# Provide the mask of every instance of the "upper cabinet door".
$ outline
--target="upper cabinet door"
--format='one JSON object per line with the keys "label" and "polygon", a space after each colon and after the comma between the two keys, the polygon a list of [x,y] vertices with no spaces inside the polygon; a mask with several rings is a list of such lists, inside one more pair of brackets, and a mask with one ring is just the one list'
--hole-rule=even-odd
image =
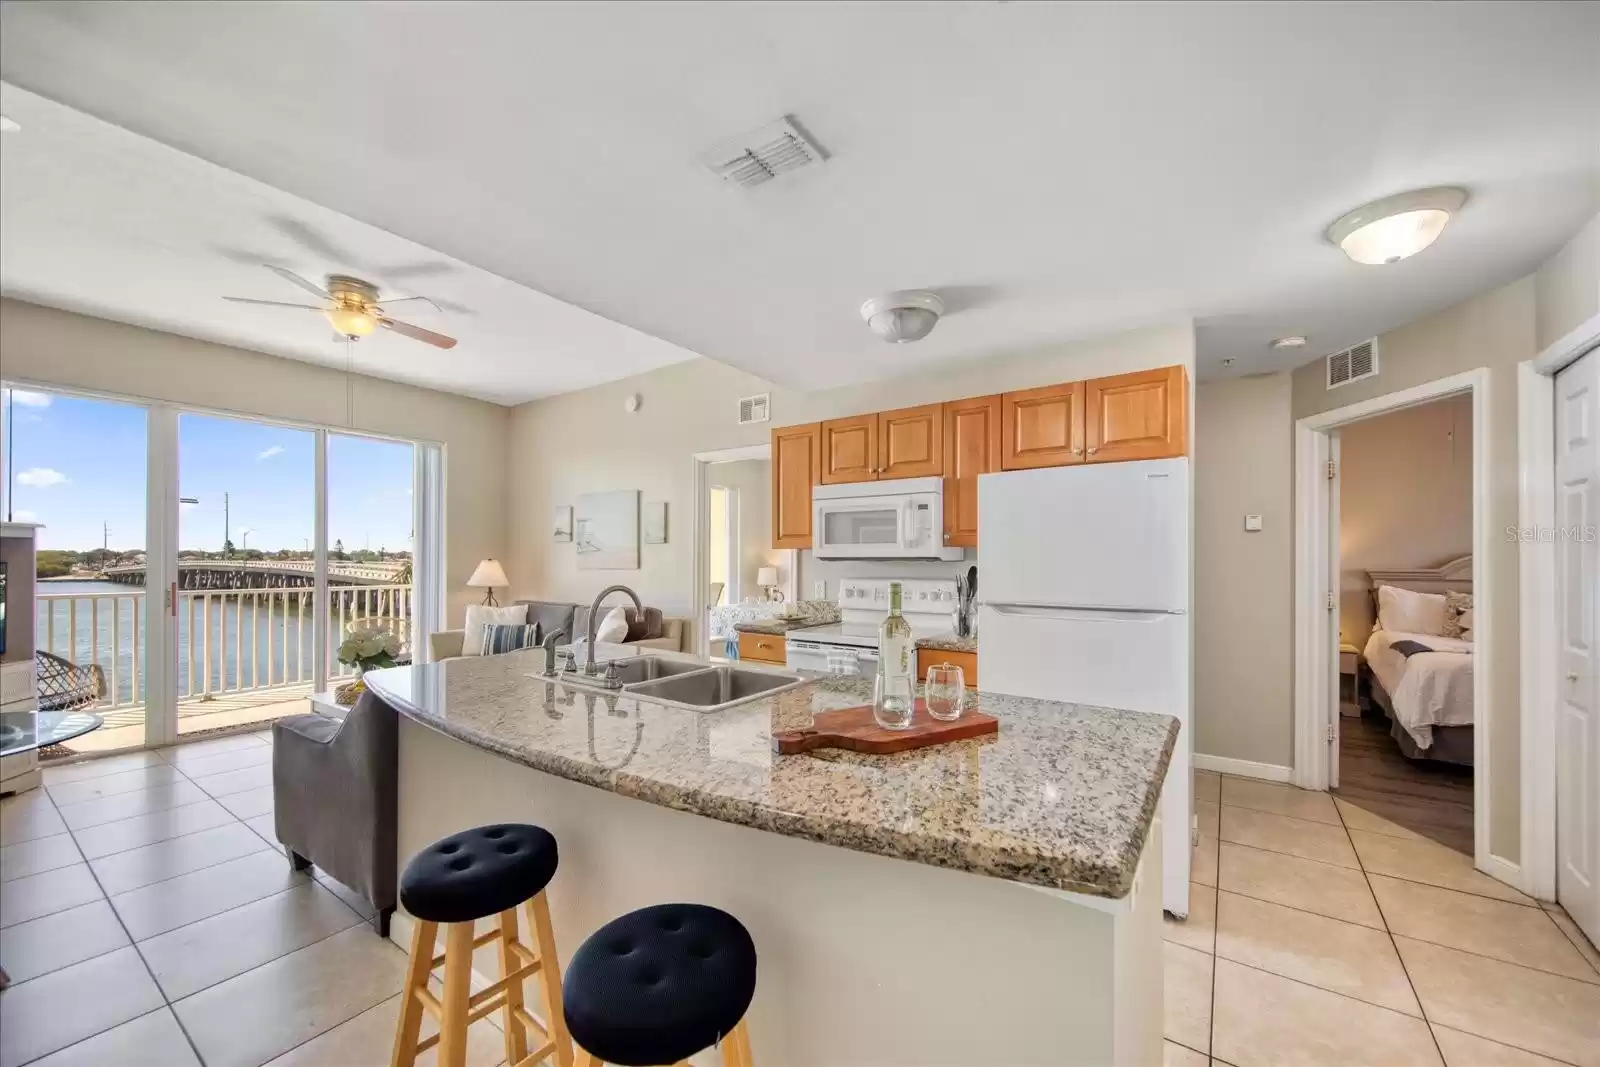
{"label": "upper cabinet door", "polygon": [[879,459],[878,436],[879,415],[869,414],[821,422],[821,484],[835,484],[876,480],[878,476]]}
{"label": "upper cabinet door", "polygon": [[821,427],[818,423],[773,429],[771,455],[773,549],[799,549],[812,547],[812,487],[820,481],[821,459],[820,455]]}
{"label": "upper cabinet door", "polygon": [[1188,402],[1186,372],[1181,365],[1091,380],[1085,383],[1085,432],[1088,462],[1103,462],[1168,458],[1186,455]]}
{"label": "upper cabinet door", "polygon": [[1076,382],[1002,394],[1002,469],[1012,470],[1065,465],[1082,462],[1084,457],[1084,382]]}
{"label": "upper cabinet door", "polygon": [[882,413],[878,417],[879,477],[885,479],[937,476],[943,474],[943,404],[932,404]]}
{"label": "upper cabinet door", "polygon": [[1002,432],[1002,396],[994,395],[944,404],[944,544],[951,546],[976,547],[978,532],[978,475],[998,471],[1000,467]]}

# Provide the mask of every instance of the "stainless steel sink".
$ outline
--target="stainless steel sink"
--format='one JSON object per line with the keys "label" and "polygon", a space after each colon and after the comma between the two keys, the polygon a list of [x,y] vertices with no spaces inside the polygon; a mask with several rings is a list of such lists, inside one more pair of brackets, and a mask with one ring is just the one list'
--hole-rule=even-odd
{"label": "stainless steel sink", "polygon": [[[658,656],[644,656],[633,659],[613,661],[616,666],[616,676],[624,686],[628,686],[689,673],[707,670],[707,665],[700,662],[674,660]],[[604,677],[607,664],[600,667],[600,677]]]}
{"label": "stainless steel sink", "polygon": [[704,711],[718,711],[802,685],[806,680],[796,675],[724,666],[716,666],[628,685],[625,692],[637,697]]}

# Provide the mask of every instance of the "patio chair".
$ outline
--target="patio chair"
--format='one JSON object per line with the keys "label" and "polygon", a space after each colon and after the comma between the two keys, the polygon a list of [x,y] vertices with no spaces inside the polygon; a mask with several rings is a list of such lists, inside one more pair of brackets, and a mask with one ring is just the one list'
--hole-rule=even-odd
{"label": "patio chair", "polygon": [[42,711],[65,711],[76,710],[96,705],[106,694],[106,684],[103,670],[98,664],[80,665],[48,652],[36,650],[37,700],[38,709]]}

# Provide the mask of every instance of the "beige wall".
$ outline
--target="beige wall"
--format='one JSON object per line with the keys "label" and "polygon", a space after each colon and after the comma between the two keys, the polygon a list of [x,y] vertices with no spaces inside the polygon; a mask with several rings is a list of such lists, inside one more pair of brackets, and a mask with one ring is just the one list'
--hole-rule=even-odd
{"label": "beige wall", "polygon": [[1600,214],[1597,214],[1565,247],[1540,268],[1535,277],[1536,332],[1538,349],[1544,349],[1593,316],[1600,315]]}
{"label": "beige wall", "polygon": [[742,598],[760,598],[761,592],[757,585],[757,573],[760,567],[770,565],[779,567],[780,585],[787,579],[788,553],[771,549],[771,485],[770,462],[764,458],[711,464],[707,474],[707,485],[738,489],[739,511],[739,542],[733,549],[739,565]]}
{"label": "beige wall", "polygon": [[[1296,419],[1481,367],[1490,370],[1488,417],[1488,525],[1493,532],[1517,524],[1518,480],[1516,365],[1537,355],[1534,276],[1528,276],[1381,336],[1379,376],[1332,390],[1327,390],[1321,361],[1299,368],[1293,375],[1293,415]],[[1492,734],[1488,743],[1495,791],[1490,816],[1490,851],[1515,863],[1520,853],[1520,740],[1518,599],[1519,595],[1517,545],[1496,536],[1487,559],[1475,560],[1476,592],[1492,595],[1496,622],[1491,645],[1481,650],[1491,665]]]}
{"label": "beige wall", "polygon": [[[444,445],[446,469],[447,587],[449,618],[459,621],[465,606],[481,598],[464,584],[481,558],[505,556],[508,408],[389,381],[357,376],[353,383],[354,420],[346,420],[346,376],[336,370],[7,299],[0,301],[0,375],[21,380],[219,410],[434,441]],[[548,515],[537,525],[546,528]]]}
{"label": "beige wall", "polygon": [[1345,640],[1363,649],[1374,623],[1367,570],[1428,567],[1469,554],[1472,547],[1472,398],[1462,395],[1359,422],[1340,431],[1340,481],[1341,633]]}
{"label": "beige wall", "polygon": [[0,561],[6,564],[7,571],[5,595],[4,651],[0,653],[0,662],[32,661],[35,653],[35,615],[32,607],[36,581],[35,566],[35,535],[31,532],[26,536],[0,536]]}
{"label": "beige wall", "polygon": [[[743,372],[709,360],[695,360],[606,385],[522,405],[512,412],[510,510],[507,552],[508,570],[516,596],[585,601],[613,581],[629,584],[648,602],[672,614],[687,614],[691,607],[694,545],[688,527],[675,522],[668,545],[642,546],[639,571],[577,571],[571,544],[551,543],[546,531],[552,506],[573,502],[580,493],[637,487],[646,499],[668,500],[670,515],[687,517],[693,506],[693,454],[768,442],[772,427],[1179,363],[1194,367],[1193,327],[1187,323],[969,363],[931,367],[916,376],[806,395],[779,388]],[[763,391],[773,394],[770,424],[737,426],[737,399]],[[634,392],[643,397],[639,412],[625,413],[623,400]]]}
{"label": "beige wall", "polygon": [[[1204,382],[1196,392],[1195,445],[1195,700],[1195,752],[1280,766],[1292,764],[1292,530],[1289,373]],[[1248,533],[1244,528],[1245,515],[1261,514],[1264,529]]]}

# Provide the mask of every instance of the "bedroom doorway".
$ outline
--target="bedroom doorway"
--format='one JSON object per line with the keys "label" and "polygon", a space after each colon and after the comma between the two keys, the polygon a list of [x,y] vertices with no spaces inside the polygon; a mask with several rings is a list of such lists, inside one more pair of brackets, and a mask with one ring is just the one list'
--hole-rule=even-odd
{"label": "bedroom doorway", "polygon": [[1473,627],[1471,393],[1465,392],[1342,425],[1332,432],[1338,538],[1339,714],[1335,720],[1337,743],[1330,747],[1329,785],[1357,823],[1396,836],[1418,835],[1471,857],[1473,853]]}
{"label": "bedroom doorway", "polygon": [[[1406,663],[1417,656],[1444,657],[1441,646],[1462,647],[1459,637],[1445,637],[1446,592],[1473,593],[1472,646],[1488,647],[1492,623],[1487,468],[1489,372],[1479,369],[1300,419],[1295,430],[1296,494],[1295,785],[1318,791],[1337,787],[1341,801],[1364,796],[1362,815],[1382,820],[1395,839],[1412,833],[1468,854],[1475,868],[1515,884],[1517,868],[1490,855],[1488,830],[1492,779],[1486,753],[1493,711],[1489,704],[1489,657],[1472,657],[1466,672],[1452,675],[1447,686],[1456,693],[1454,716],[1470,715],[1470,730],[1436,737],[1447,722],[1412,724],[1427,729],[1408,730],[1382,709],[1381,689],[1392,709],[1394,696],[1375,676],[1382,672],[1398,690]],[[1364,500],[1350,529],[1341,528],[1342,475],[1349,467],[1348,447],[1361,467],[1396,431],[1379,420],[1415,409],[1430,409],[1405,417],[1434,435],[1434,451],[1468,487],[1467,499],[1451,503],[1452,525],[1466,519],[1466,551],[1457,551],[1461,533],[1429,537],[1416,556],[1362,557],[1368,510]],[[1367,644],[1381,620],[1372,585],[1401,587],[1390,622],[1421,627],[1422,647],[1384,651],[1401,662],[1401,672],[1367,663]],[[1405,481],[1377,495],[1429,507],[1425,518],[1431,524],[1445,510],[1427,473],[1412,468],[1413,446],[1406,447],[1400,474]],[[1403,737],[1417,755],[1448,739],[1451,753],[1471,765],[1467,782],[1460,771],[1420,764],[1405,753]],[[1342,715],[1346,702],[1372,705],[1369,715]],[[1351,672],[1367,687],[1352,701]],[[1421,620],[1395,612],[1405,607],[1428,616]],[[1347,550],[1358,567],[1343,562]]]}

